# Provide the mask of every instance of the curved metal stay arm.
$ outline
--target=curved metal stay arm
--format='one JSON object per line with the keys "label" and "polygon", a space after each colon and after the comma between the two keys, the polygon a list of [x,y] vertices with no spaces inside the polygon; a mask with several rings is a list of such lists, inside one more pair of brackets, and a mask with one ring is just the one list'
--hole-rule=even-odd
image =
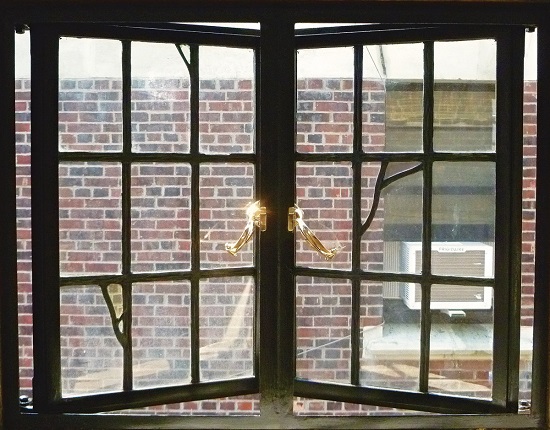
{"label": "curved metal stay arm", "polygon": [[332,259],[341,249],[341,247],[329,248],[325,247],[315,234],[306,224],[303,218],[303,210],[296,205],[289,208],[288,219],[288,230],[291,231],[296,227],[304,238],[309,244],[314,249],[327,260]]}
{"label": "curved metal stay arm", "polygon": [[235,243],[226,243],[225,246],[226,251],[235,256],[244,245],[249,242],[253,235],[255,226],[259,227],[261,231],[266,231],[266,208],[260,206],[260,200],[253,203],[248,205],[246,209],[247,223],[241,235]]}

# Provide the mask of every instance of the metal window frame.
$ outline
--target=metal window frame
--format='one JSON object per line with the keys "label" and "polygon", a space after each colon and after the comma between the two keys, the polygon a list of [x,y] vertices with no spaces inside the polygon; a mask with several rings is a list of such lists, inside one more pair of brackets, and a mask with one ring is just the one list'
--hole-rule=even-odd
{"label": "metal window frame", "polygon": [[[365,29],[355,34],[352,27],[339,27],[340,33],[328,28],[298,36],[300,49],[354,45],[354,129],[353,152],[340,154],[295,153],[296,160],[304,162],[323,161],[351,163],[353,174],[353,207],[352,270],[336,270],[295,267],[295,276],[318,276],[346,280],[352,282],[351,371],[350,385],[333,384],[296,379],[294,392],[299,396],[347,402],[362,399],[361,403],[409,409],[414,404],[417,410],[444,413],[482,413],[513,412],[517,410],[517,380],[519,376],[519,340],[520,256],[516,251],[521,242],[521,189],[522,147],[521,112],[509,108],[517,105],[523,96],[523,70],[512,69],[509,65],[523,60],[523,28],[476,27],[448,26],[398,30],[390,29]],[[495,279],[485,279],[435,275],[431,273],[432,211],[432,165],[437,162],[493,162],[496,166],[496,204],[495,225],[500,226],[495,233]],[[494,331],[493,370],[493,398],[489,401],[428,392],[430,352],[431,315],[430,310],[431,285],[436,283],[490,286],[495,289],[494,326],[500,329]],[[497,152],[464,153],[435,151],[433,146],[434,98],[434,41],[481,39],[495,39],[497,48],[496,92],[497,106]],[[423,181],[422,275],[372,273],[361,269],[361,239],[365,229],[361,227],[361,164],[368,161],[384,164],[393,161],[416,161],[420,163]],[[364,152],[362,145],[362,53],[364,45],[423,42],[424,51],[422,152],[404,153]],[[360,317],[359,310],[361,281],[414,281],[422,286],[419,386],[418,392],[401,392],[396,397],[395,390],[360,386],[359,379]],[[381,190],[382,167],[374,199]],[[495,286],[505,286],[505,292]]]}
{"label": "metal window frame", "polygon": [[[176,8],[169,2],[155,5],[145,2],[136,5],[117,1],[108,11],[101,5],[82,2],[70,4],[62,1],[29,7],[26,1],[9,3],[1,20],[0,53],[3,67],[0,88],[5,96],[0,99],[2,155],[0,163],[4,187],[0,187],[1,211],[0,237],[6,248],[0,259],[3,287],[0,291],[2,314],[1,362],[3,421],[6,428],[48,428],[69,429],[74,427],[115,429],[152,427],[162,429],[174,429],[186,426],[205,428],[271,428],[275,427],[334,428],[421,428],[430,427],[447,428],[484,427],[517,428],[533,427],[544,428],[546,424],[547,351],[548,341],[547,331],[549,299],[547,286],[550,282],[550,245],[548,241],[550,237],[550,202],[546,164],[550,158],[550,146],[539,145],[537,151],[537,200],[536,287],[532,409],[529,415],[493,414],[393,417],[352,417],[287,419],[276,413],[286,409],[285,405],[268,409],[261,419],[233,417],[140,417],[61,414],[37,414],[18,409],[17,312],[15,197],[14,104],[14,39],[13,28],[24,22],[38,21],[55,22],[60,20],[108,22],[113,15],[129,21],[145,16],[158,21],[188,20],[205,21],[261,21],[263,33],[272,37],[265,45],[273,48],[270,54],[262,55],[262,62],[277,71],[280,42],[287,47],[295,43],[288,35],[292,22],[354,22],[358,20],[369,22],[418,22],[492,23],[496,24],[525,23],[537,26],[540,45],[550,45],[550,30],[546,20],[550,10],[544,2],[530,5],[526,2],[494,4],[480,2],[466,6],[460,2],[433,2],[428,11],[414,2],[369,2],[369,6],[351,2],[328,2],[314,6],[302,3],[291,6],[225,3],[219,10],[208,3]],[[550,93],[550,81],[540,78],[550,75],[550,55],[541,48],[538,53],[539,87],[538,114],[538,141],[544,142],[550,139],[550,97],[541,97]],[[279,361],[276,355],[284,348],[273,348],[274,356],[260,356],[261,365],[274,371],[260,377],[260,385],[268,406],[277,402],[284,386],[293,383],[287,380],[277,385],[275,375],[289,365]],[[270,309],[265,306],[271,299],[288,294],[284,291],[262,291],[260,307],[266,308],[261,319],[268,316],[280,326],[279,334],[267,333],[262,338],[262,345],[281,343],[286,333],[281,319],[290,313],[284,309]],[[275,81],[264,67],[262,73],[264,86],[270,89],[279,88],[284,94],[280,101],[286,108],[293,107],[292,96],[284,86],[290,81]],[[273,144],[263,151],[277,157],[276,146],[281,145],[289,135],[268,121],[261,125],[264,132],[274,132],[269,135]],[[263,100],[261,110],[285,118],[287,126],[294,121],[284,112]],[[282,265],[286,260],[279,250],[267,245],[267,240],[261,240],[260,247]],[[285,209],[292,199],[282,193],[288,201],[280,204],[278,209]],[[289,165],[279,165],[278,172],[289,173]],[[262,271],[261,279],[269,279],[269,271]],[[275,220],[283,226],[286,218]],[[278,195],[272,186],[272,195]],[[289,279],[284,274],[279,279]]]}
{"label": "metal window frame", "polygon": [[[255,266],[230,269],[201,269],[200,254],[199,205],[200,199],[200,165],[211,162],[244,162],[256,166],[260,163],[257,154],[201,154],[199,146],[199,50],[200,32],[109,26],[85,26],[84,31],[74,26],[49,26],[33,25],[31,30],[32,78],[33,86],[44,90],[32,92],[33,114],[34,146],[31,176],[33,183],[42,184],[32,190],[33,231],[42,232],[34,237],[33,277],[34,317],[34,348],[35,376],[33,382],[34,410],[40,412],[68,412],[91,413],[126,408],[134,408],[163,403],[173,403],[219,397],[258,393],[258,382],[256,376],[239,378],[217,382],[204,382],[200,380],[199,323],[200,281],[207,278],[230,276],[252,276],[257,283],[259,258],[255,258]],[[98,37],[122,40],[122,151],[109,153],[58,151],[58,128],[57,111],[59,38],[63,36],[82,37],[84,33],[89,38]],[[122,270],[120,275],[59,276],[59,252],[49,252],[48,248],[59,242],[58,164],[68,162],[115,162],[122,166],[121,234]],[[68,286],[96,285],[100,286],[115,283],[121,285],[124,306],[123,323],[123,389],[117,392],[68,397],[63,397],[61,390],[60,306],[59,291]],[[154,273],[131,273],[131,166],[140,162],[158,162],[185,163],[191,167],[191,270]],[[190,152],[185,154],[157,153],[132,153],[131,86],[131,41],[147,41],[183,44],[187,42],[187,36],[191,37],[189,65],[190,69]],[[133,390],[132,353],[132,284],[138,282],[187,280],[191,287],[191,382],[187,384],[137,390]],[[231,35],[230,46],[257,47],[257,40],[247,35]],[[207,43],[223,45],[228,35],[224,31],[207,33]],[[257,358],[254,358],[254,372],[257,376]],[[259,356],[255,345],[254,357]],[[256,179],[256,191],[260,182]]]}

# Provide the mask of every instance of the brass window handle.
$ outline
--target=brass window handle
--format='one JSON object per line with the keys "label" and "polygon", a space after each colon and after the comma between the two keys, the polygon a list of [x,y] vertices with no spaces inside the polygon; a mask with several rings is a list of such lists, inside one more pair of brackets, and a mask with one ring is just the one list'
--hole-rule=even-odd
{"label": "brass window handle", "polygon": [[259,200],[246,206],[246,211],[247,223],[239,239],[234,244],[226,243],[225,246],[226,251],[235,256],[242,247],[252,238],[254,231],[254,226],[259,227],[261,232],[266,230],[266,208],[260,206],[260,202]]}
{"label": "brass window handle", "polygon": [[288,231],[293,231],[295,227],[298,229],[303,237],[310,245],[314,249],[327,260],[331,259],[340,251],[341,247],[329,248],[325,247],[315,234],[306,224],[303,218],[303,210],[296,205],[288,208]]}

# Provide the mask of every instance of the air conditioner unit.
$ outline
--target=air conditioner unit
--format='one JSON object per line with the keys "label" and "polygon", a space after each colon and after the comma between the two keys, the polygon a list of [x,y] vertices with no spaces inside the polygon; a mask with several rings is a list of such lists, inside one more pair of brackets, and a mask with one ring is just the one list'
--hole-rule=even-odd
{"label": "air conditioner unit", "polygon": [[[474,242],[432,242],[431,260],[432,274],[439,275],[449,275],[487,278],[493,276],[493,247],[484,243]],[[490,309],[492,305],[492,288],[480,286],[450,285],[432,285],[431,292],[431,309],[459,310],[472,309]],[[418,242],[402,242],[401,257],[401,267],[403,273],[421,273],[422,259],[422,244]],[[406,305],[411,309],[421,309],[421,292],[420,285],[413,283],[402,283],[400,290],[400,295]]]}

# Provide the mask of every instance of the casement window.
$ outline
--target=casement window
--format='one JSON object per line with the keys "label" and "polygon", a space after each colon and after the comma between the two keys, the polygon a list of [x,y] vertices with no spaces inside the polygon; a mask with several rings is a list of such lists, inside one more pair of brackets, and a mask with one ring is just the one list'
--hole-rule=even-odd
{"label": "casement window", "polygon": [[18,307],[5,316],[2,335],[19,319],[19,343],[3,349],[3,361],[18,353],[18,388],[4,393],[19,392],[19,411],[3,411],[20,428],[167,428],[318,427],[344,428],[538,426],[541,414],[530,407],[541,395],[533,382],[534,220],[536,77],[527,65],[525,25],[319,25],[266,20],[257,24],[33,23],[12,39],[30,42],[30,77],[15,76],[16,130],[18,154]]}

